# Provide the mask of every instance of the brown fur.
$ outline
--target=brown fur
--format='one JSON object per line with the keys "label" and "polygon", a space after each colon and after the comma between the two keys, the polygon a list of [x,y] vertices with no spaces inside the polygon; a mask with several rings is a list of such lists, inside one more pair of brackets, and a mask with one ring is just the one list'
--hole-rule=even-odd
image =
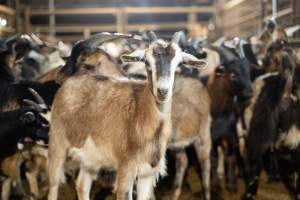
{"label": "brown fur", "polygon": [[179,198],[184,175],[187,167],[187,157],[184,151],[178,151],[191,144],[194,144],[198,158],[202,168],[202,180],[206,199],[210,199],[210,158],[211,142],[210,127],[211,123],[210,108],[210,99],[206,86],[205,88],[199,80],[192,78],[177,77],[175,83],[172,111],[172,122],[173,126],[172,133],[172,139],[169,148],[177,150],[176,155],[176,175],[173,187],[174,191],[174,200]]}
{"label": "brown fur", "polygon": [[[88,74],[86,73],[95,74],[101,74],[109,76],[117,76],[121,77],[122,75],[115,60],[108,55],[105,51],[98,49],[96,49],[91,52],[80,55],[77,60],[78,70],[74,75],[79,74]],[[55,80],[59,83],[61,83],[67,78],[66,75],[60,70],[64,67],[58,67],[48,72],[37,79],[40,82],[45,82],[53,80]]]}
{"label": "brown fur", "polygon": [[[112,134],[120,134],[132,123],[138,125],[135,127],[130,127],[128,131],[135,131],[134,129],[138,130],[139,134],[135,135],[129,134],[128,143],[136,143],[133,141],[149,140],[153,139],[155,135],[155,128],[159,126],[157,121],[154,125],[153,123],[158,120],[153,120],[158,115],[158,111],[155,107],[155,103],[152,94],[148,92],[149,89],[144,85],[137,84],[115,83],[102,81],[98,81],[95,79],[90,79],[90,76],[79,76],[69,79],[62,89],[58,93],[53,106],[53,114],[60,113],[59,118],[63,120],[65,126],[69,128],[65,135],[72,146],[82,147],[87,137],[91,136],[95,141],[99,142],[111,137],[112,137]],[[123,152],[129,149],[135,149],[135,147],[129,146],[124,146],[120,143],[120,148],[116,150],[123,156]],[[100,129],[110,129],[102,132],[106,135],[100,135],[96,132],[90,132],[87,130],[99,130],[98,126],[105,126]],[[112,120],[117,122],[114,127],[108,127],[108,123]],[[102,108],[91,114],[89,110],[95,107]],[[124,112],[132,118],[128,118],[119,114]],[[80,91],[80,93],[75,96],[74,98],[73,91]],[[80,113],[81,118],[73,118]],[[111,101],[106,101],[106,97],[110,97]],[[142,113],[134,113],[139,109]],[[103,113],[110,113],[104,117]],[[137,96],[143,96],[144,98],[137,98]],[[148,132],[152,134],[141,135]],[[148,105],[152,105],[152,107],[148,106],[145,107],[146,103]],[[96,94],[96,96],[92,96],[88,94]],[[78,126],[78,124],[84,124],[84,126]],[[125,139],[119,141],[123,143]],[[143,107],[147,109],[140,109]],[[111,112],[118,110],[118,112]]]}
{"label": "brown fur", "polygon": [[230,92],[230,81],[229,74],[227,73],[219,77],[214,73],[212,74],[211,74],[209,78],[208,84],[207,86],[211,101],[211,112],[214,113],[221,112],[225,112],[229,110],[227,109],[232,109],[230,108],[232,107],[227,105],[232,102],[232,96],[227,94]]}
{"label": "brown fur", "polygon": [[62,66],[55,68],[51,70],[37,78],[37,81],[40,82],[44,83],[45,82],[55,80],[57,79],[59,72],[62,68]]}
{"label": "brown fur", "polygon": [[173,140],[180,141],[195,137],[201,134],[201,126],[205,125],[209,122],[210,114],[210,98],[207,89],[202,85],[200,81],[196,79],[190,78],[177,77],[175,84],[174,92],[173,109],[172,117],[173,129]]}
{"label": "brown fur", "polygon": [[[53,105],[50,139],[49,157],[50,169],[56,165],[54,156],[73,147],[84,148],[88,138],[91,138],[94,143],[102,149],[106,149],[103,155],[105,160],[110,160],[108,164],[118,169],[118,176],[123,176],[123,168],[127,166],[134,174],[138,169],[140,164],[145,163],[153,164],[162,158],[166,147],[166,142],[169,133],[168,129],[170,121],[161,121],[161,117],[149,85],[130,82],[122,82],[111,80],[104,81],[95,79],[92,75],[83,75],[69,78],[58,92]],[[119,179],[119,183],[117,180],[117,188],[123,188],[123,181]],[[98,171],[96,166],[91,166],[96,168],[92,170]],[[56,147],[61,147],[65,149],[58,148]]]}
{"label": "brown fur", "polygon": [[[261,46],[259,50],[258,55],[266,55],[268,47],[271,43],[277,40],[281,40],[288,41],[288,38],[286,33],[283,27],[277,27],[272,34],[268,29],[265,29],[259,37],[260,44]],[[270,72],[269,70],[268,72]]]}

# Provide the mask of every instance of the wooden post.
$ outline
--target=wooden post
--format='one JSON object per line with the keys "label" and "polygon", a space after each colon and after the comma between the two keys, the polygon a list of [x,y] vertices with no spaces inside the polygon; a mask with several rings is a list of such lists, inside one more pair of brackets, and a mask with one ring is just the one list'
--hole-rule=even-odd
{"label": "wooden post", "polygon": [[[295,25],[300,24],[300,1],[298,0],[293,0],[293,19],[294,17],[293,24]],[[299,31],[298,31],[295,36],[299,38],[300,38],[300,34]]]}
{"label": "wooden post", "polygon": [[49,10],[51,14],[49,16],[49,33],[51,37],[55,37],[55,23],[56,25],[55,20],[55,0],[49,0]]}
{"label": "wooden post", "polygon": [[275,19],[277,18],[277,0],[272,0],[272,18]]}
{"label": "wooden post", "polygon": [[264,20],[267,15],[267,7],[268,1],[266,0],[261,0],[261,11],[260,24],[259,26],[260,30],[258,30],[258,33],[261,33],[264,27]]}
{"label": "wooden post", "polygon": [[196,35],[195,30],[196,30],[197,22],[198,21],[197,18],[197,14],[194,12],[189,12],[188,14],[187,29],[190,35]]}
{"label": "wooden post", "polygon": [[21,33],[22,31],[22,25],[21,20],[22,22],[21,17],[20,4],[20,0],[15,0],[15,6],[16,12],[15,17],[16,29],[17,33]]}
{"label": "wooden post", "polygon": [[118,8],[116,14],[116,20],[117,32],[122,33],[126,33],[126,28],[128,20],[127,17],[127,13],[125,13],[124,8],[120,7],[122,8]]}
{"label": "wooden post", "polygon": [[91,30],[89,28],[85,28],[83,32],[84,39],[86,39],[90,37],[91,35]]}
{"label": "wooden post", "polygon": [[31,29],[30,14],[30,9],[31,8],[27,7],[26,6],[24,14],[25,22],[25,33],[29,33],[33,31]]}

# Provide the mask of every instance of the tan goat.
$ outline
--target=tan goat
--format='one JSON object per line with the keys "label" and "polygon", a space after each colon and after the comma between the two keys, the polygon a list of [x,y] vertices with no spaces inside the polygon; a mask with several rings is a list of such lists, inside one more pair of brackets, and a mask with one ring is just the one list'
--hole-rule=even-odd
{"label": "tan goat", "polygon": [[[64,66],[58,67],[48,72],[37,79],[40,82],[55,81],[61,84],[65,80],[70,76],[88,74],[100,74],[110,76],[116,76],[120,77],[122,74],[118,67],[117,61],[109,55],[103,50],[97,48],[104,43],[120,39],[139,39],[133,35],[129,35],[113,33],[100,33],[90,37],[85,40],[80,41],[76,43],[72,50],[71,55],[67,60],[67,64]],[[44,171],[45,173],[45,166],[47,166],[48,148],[38,148],[38,152],[35,147],[33,149],[34,151],[30,153],[32,157],[30,164],[30,168],[26,174],[29,184],[31,193],[36,197],[41,196],[39,189],[37,180],[37,176]],[[51,112],[49,112],[49,121],[51,117]],[[70,70],[74,74],[69,74]]]}
{"label": "tan goat", "polygon": [[117,170],[116,191],[118,200],[131,199],[134,181],[137,177],[137,188],[138,200],[148,199],[154,184],[159,174],[165,174],[164,156],[169,138],[171,125],[171,109],[173,86],[176,68],[183,61],[195,66],[202,66],[206,64],[189,54],[182,52],[178,45],[178,34],[175,34],[171,42],[159,41],[153,32],[149,49],[136,51],[122,58],[128,61],[138,61],[143,60],[147,62],[148,81],[143,83],[124,81],[102,76],[92,75],[74,76],[65,81],[54,101],[52,113],[52,123],[50,133],[49,156],[49,168],[50,188],[48,199],[53,200],[57,199],[57,195],[60,177],[63,172],[63,164],[67,156],[71,157],[81,163],[76,185],[79,200],[89,200],[89,193],[93,178],[95,178],[99,168],[113,168]]}
{"label": "tan goat", "polygon": [[173,187],[174,191],[173,200],[177,200],[179,198],[181,191],[181,187],[188,163],[188,159],[184,148],[192,144],[194,144],[198,159],[200,162],[202,170],[202,181],[204,189],[205,197],[208,200],[210,199],[210,161],[211,139],[210,128],[211,124],[210,105],[210,97],[207,89],[198,79],[185,77],[179,75],[176,78],[173,97],[172,114],[172,138],[171,142],[168,146],[169,150],[176,150],[176,174]]}

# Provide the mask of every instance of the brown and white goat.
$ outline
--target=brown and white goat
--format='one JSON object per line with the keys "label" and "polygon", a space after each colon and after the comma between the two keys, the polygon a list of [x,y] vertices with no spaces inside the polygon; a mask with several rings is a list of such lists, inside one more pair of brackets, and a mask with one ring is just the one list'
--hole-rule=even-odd
{"label": "brown and white goat", "polygon": [[[133,38],[136,36],[130,35],[111,33],[101,33],[92,36],[88,39],[77,42],[73,48],[70,56],[67,60],[67,65],[59,67],[52,70],[41,76],[38,80],[40,82],[55,81],[61,84],[69,77],[76,75],[91,74],[100,74],[110,76],[122,76],[121,72],[118,67],[117,63],[114,58],[113,58],[104,51],[98,48],[102,44],[111,41],[117,40],[122,38],[125,39]],[[42,172],[46,172],[45,167],[47,165],[47,161],[48,149],[44,148],[33,148],[33,151],[30,153],[32,157],[30,164],[30,168],[28,172],[26,172],[26,176],[29,182],[31,193],[35,196],[41,196],[37,182],[37,175],[41,174]],[[49,113],[49,119],[51,114]]]}
{"label": "brown and white goat", "polygon": [[49,168],[50,188],[48,199],[52,200],[57,199],[58,188],[64,162],[67,156],[79,161],[81,165],[76,185],[78,199],[89,199],[89,193],[93,179],[101,168],[113,168],[117,170],[116,191],[118,199],[132,199],[132,193],[134,181],[137,177],[137,192],[139,200],[147,199],[152,192],[152,188],[159,174],[165,174],[164,156],[169,138],[171,121],[170,117],[175,70],[181,62],[187,62],[192,65],[203,66],[205,63],[188,54],[184,53],[178,46],[178,34],[175,34],[171,42],[166,42],[158,39],[153,33],[149,49],[138,51],[122,58],[128,61],[144,60],[148,64],[147,69],[149,78],[147,82],[141,83],[119,80],[102,76],[91,75],[75,76],[66,80],[56,96],[53,106],[49,150]]}

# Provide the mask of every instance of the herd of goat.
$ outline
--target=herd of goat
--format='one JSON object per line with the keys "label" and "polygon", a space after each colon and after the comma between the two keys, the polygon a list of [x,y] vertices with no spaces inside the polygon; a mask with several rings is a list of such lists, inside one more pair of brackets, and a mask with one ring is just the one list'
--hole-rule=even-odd
{"label": "herd of goat", "polygon": [[[57,200],[60,183],[74,183],[79,200],[89,200],[93,181],[100,180],[102,187],[111,187],[118,200],[144,200],[155,198],[154,187],[160,179],[168,174],[174,176],[172,191],[172,200],[179,200],[189,162],[187,148],[192,148],[201,170],[199,176],[202,180],[203,192],[203,199],[223,199],[221,181],[224,175],[227,190],[233,193],[238,191],[237,180],[240,175],[245,181],[245,191],[241,199],[246,200],[256,199],[261,171],[266,170],[270,180],[275,179],[283,182],[292,199],[300,200],[300,63],[299,46],[289,41],[288,34],[273,21],[269,21],[260,36],[255,40],[237,38],[210,43],[200,38],[188,39],[184,32],[176,32],[172,38],[159,38],[152,31],[139,35],[132,35],[113,33],[100,33],[78,42],[71,49],[64,44],[55,45],[44,42],[34,35],[17,35],[0,40],[0,142],[1,200],[8,200],[14,197],[26,197],[32,199],[44,199],[48,194],[48,200]],[[169,167],[176,169],[173,175],[170,171]],[[168,161],[169,156],[173,158],[174,163]]]}

